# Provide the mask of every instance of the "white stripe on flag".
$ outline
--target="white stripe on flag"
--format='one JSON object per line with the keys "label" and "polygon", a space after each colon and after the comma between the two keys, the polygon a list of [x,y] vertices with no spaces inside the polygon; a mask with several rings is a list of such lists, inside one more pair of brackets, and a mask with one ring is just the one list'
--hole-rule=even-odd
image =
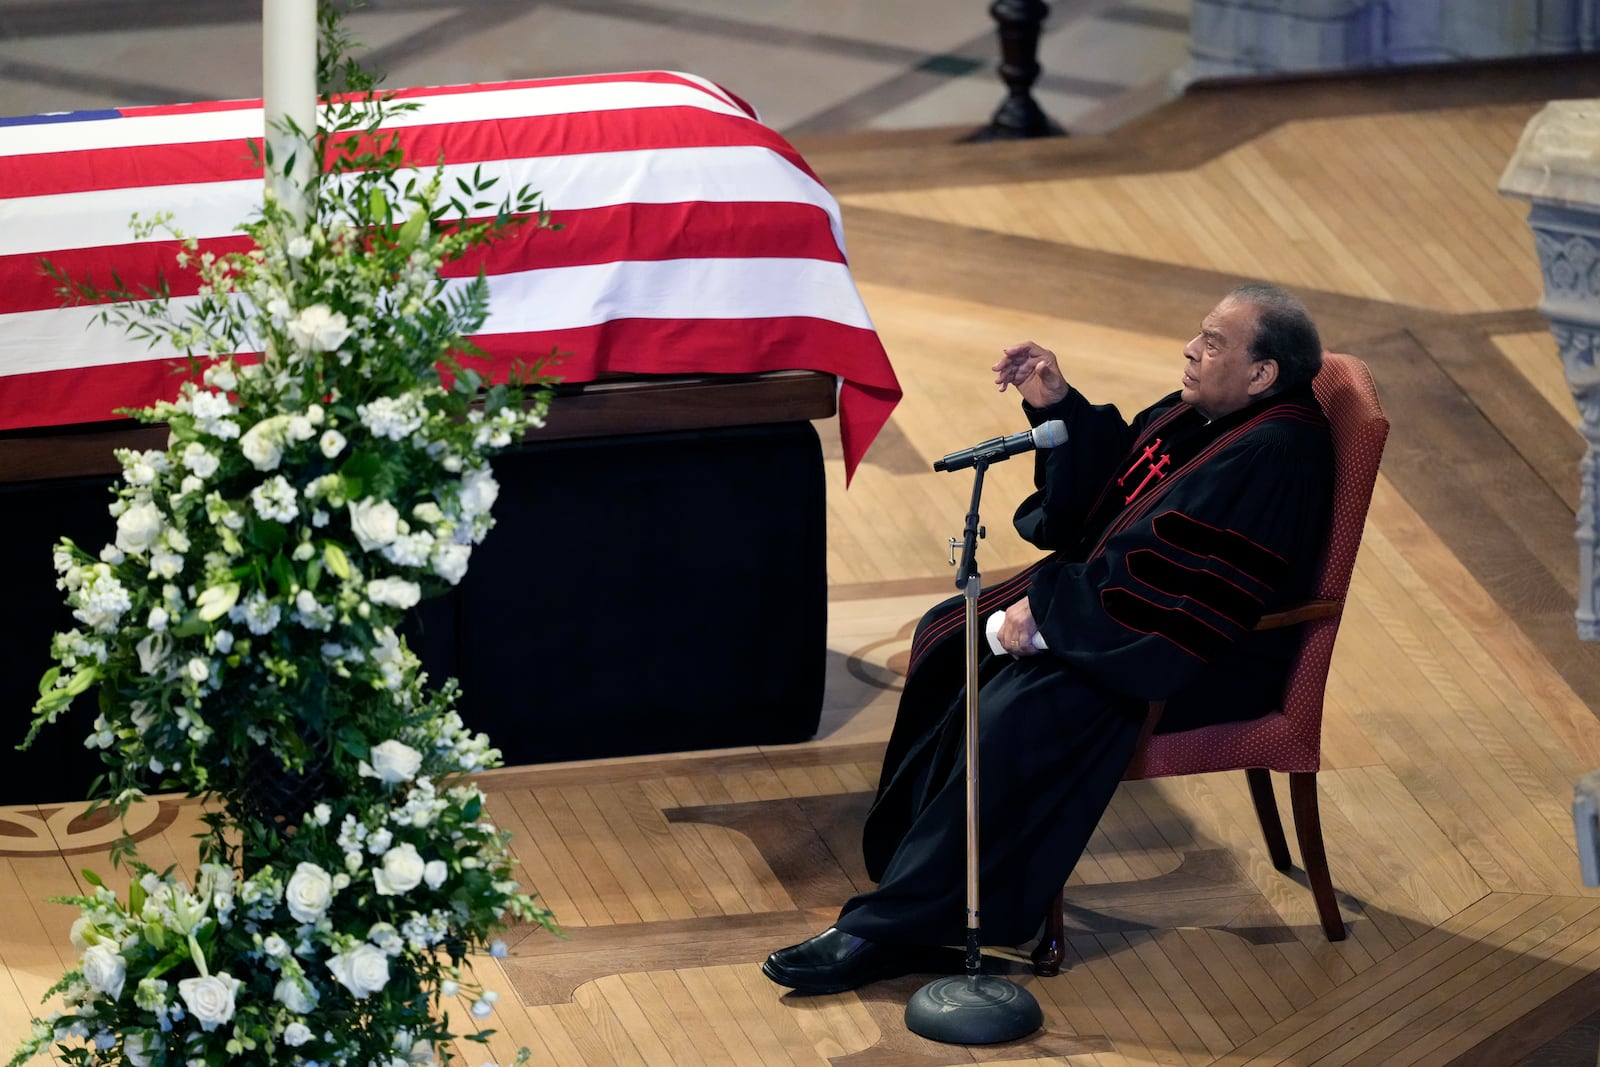
{"label": "white stripe on flag", "polygon": [[[484,176],[501,179],[492,192],[529,186],[542,193],[546,207],[554,212],[633,203],[722,202],[793,202],[821,207],[829,215],[835,239],[844,248],[836,201],[814,179],[765,146],[716,146],[539,157],[446,166],[444,193],[481,167]],[[146,187],[0,199],[0,255],[45,254],[55,250],[137,243],[127,226],[135,209],[146,218],[169,211],[177,230],[201,240],[234,234],[240,222],[260,211],[262,182],[254,180]]]}
{"label": "white stripe on flag", "polygon": [[628,261],[517,272],[490,277],[492,311],[482,332],[489,334],[542,331],[589,326],[617,318],[690,319],[740,319],[797,316],[824,319],[867,330],[874,328],[843,264],[809,259],[725,259],[699,258],[661,261]]}
{"label": "white stripe on flag", "polygon": [[[440,125],[598,111],[637,110],[666,107],[693,107],[713,113],[749,117],[719,91],[715,97],[694,87],[660,82],[618,81],[452,92],[411,98],[420,108],[392,116],[383,129]],[[260,106],[184,114],[153,114],[8,127],[0,145],[0,156],[19,156],[80,150],[210,142],[261,137],[264,127]]]}
{"label": "white stripe on flag", "polygon": [[[526,271],[490,277],[492,313],[482,332],[489,334],[575,329],[619,318],[697,320],[805,317],[828,320],[870,331],[874,328],[844,265],[814,260],[773,258],[631,261]],[[151,349],[116,325],[96,324],[97,308],[80,306],[0,316],[0,379],[14,374],[89,367],[181,356],[165,343]],[[199,298],[176,298],[170,306],[179,315]],[[449,292],[469,282],[454,278],[445,286]]]}

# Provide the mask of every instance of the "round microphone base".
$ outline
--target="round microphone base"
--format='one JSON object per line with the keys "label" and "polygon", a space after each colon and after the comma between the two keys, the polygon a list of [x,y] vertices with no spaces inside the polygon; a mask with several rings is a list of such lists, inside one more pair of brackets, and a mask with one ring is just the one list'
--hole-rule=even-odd
{"label": "round microphone base", "polygon": [[969,1045],[988,1045],[1015,1040],[1037,1031],[1043,1024],[1042,1010],[1030,992],[1005,979],[990,974],[943,976],[917,990],[908,1003],[904,1014],[907,1028],[921,1037],[946,1044]]}

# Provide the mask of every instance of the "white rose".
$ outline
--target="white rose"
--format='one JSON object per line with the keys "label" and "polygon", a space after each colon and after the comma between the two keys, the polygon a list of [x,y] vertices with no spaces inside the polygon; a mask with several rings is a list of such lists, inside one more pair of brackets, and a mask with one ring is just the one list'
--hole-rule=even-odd
{"label": "white rose", "polygon": [[376,777],[389,784],[412,780],[420,768],[422,759],[421,754],[415,749],[397,740],[390,739],[373,746],[369,754],[370,764],[364,760],[359,766],[359,773],[365,777]]}
{"label": "white rose", "polygon": [[460,506],[464,515],[469,519],[489,512],[497,498],[499,490],[499,485],[488,468],[480,467],[465,474],[462,479],[459,497]]}
{"label": "white rose", "polygon": [[117,532],[115,540],[117,548],[124,552],[137,554],[142,553],[156,542],[165,523],[165,517],[159,509],[149,502],[131,504],[117,519]]}
{"label": "white rose", "polygon": [[350,334],[347,318],[342,313],[334,312],[327,304],[316,304],[301,311],[294,320],[287,323],[287,331],[298,346],[305,351],[332,351],[337,349]]}
{"label": "white rose", "polygon": [[114,1001],[120,997],[126,976],[126,962],[114,946],[106,943],[97,943],[89,946],[83,954],[82,970],[85,982]]}
{"label": "white rose", "polygon": [[294,236],[287,242],[286,253],[291,259],[300,260],[311,254],[313,247],[313,243],[310,238],[302,234]]}
{"label": "white rose", "polygon": [[364,998],[374,992],[382,990],[389,980],[389,970],[388,957],[374,945],[362,943],[347,953],[336,954],[328,960],[327,966],[337,980],[357,998]]}
{"label": "white rose", "polygon": [[288,1025],[283,1031],[282,1038],[285,1045],[292,1047],[298,1047],[308,1042],[312,1037],[312,1032],[304,1023],[296,1022]]}
{"label": "white rose", "polygon": [[330,429],[324,432],[321,436],[319,443],[322,454],[328,459],[334,458],[342,452],[346,445],[346,438],[339,431]]}
{"label": "white rose", "polygon": [[392,543],[398,535],[399,514],[396,508],[387,501],[375,500],[369,497],[361,501],[348,504],[352,531],[363,549],[370,552]]}
{"label": "white rose", "polygon": [[422,882],[426,865],[411,843],[404,843],[388,850],[383,856],[381,866],[373,872],[374,884],[379,895],[396,895],[410,891]]}
{"label": "white rose", "polygon": [[178,983],[179,992],[188,1010],[202,1025],[202,1029],[209,1032],[232,1019],[235,1008],[235,994],[241,983],[224,972],[212,976],[187,978]]}
{"label": "white rose", "polygon": [[308,981],[296,981],[293,977],[286,975],[279,979],[274,989],[273,995],[274,999],[296,1014],[304,1015],[313,1010],[319,998],[315,990]]}
{"label": "white rose", "polygon": [[453,585],[458,584],[467,571],[472,549],[470,545],[459,544],[445,541],[437,541],[434,546],[432,558],[432,567],[435,573]]}
{"label": "white rose", "polygon": [[332,876],[314,863],[300,862],[285,889],[285,901],[292,916],[298,921],[304,923],[314,923],[323,917],[331,903],[333,892]]}
{"label": "white rose", "polygon": [[447,864],[441,860],[428,861],[424,868],[423,878],[430,889],[438,889],[446,879],[448,872]]}
{"label": "white rose", "polygon": [[421,600],[421,590],[419,584],[397,577],[386,577],[369,582],[366,589],[367,599],[376,604],[392,606],[403,610],[412,607]]}
{"label": "white rose", "polygon": [[240,441],[240,450],[258,471],[274,470],[281,463],[287,417],[279,415],[266,418],[257,423],[244,433]]}

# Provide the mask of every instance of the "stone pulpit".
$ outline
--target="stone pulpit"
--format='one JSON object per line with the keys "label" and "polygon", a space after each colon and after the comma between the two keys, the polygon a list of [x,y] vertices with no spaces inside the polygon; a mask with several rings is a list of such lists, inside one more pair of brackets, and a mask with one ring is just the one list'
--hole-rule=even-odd
{"label": "stone pulpit", "polygon": [[1551,101],[1528,124],[1498,186],[1501,194],[1531,201],[1529,220],[1543,276],[1544,294],[1538,308],[1550,324],[1579,413],[1587,451],[1581,463],[1581,490],[1576,533],[1580,556],[1576,618],[1580,638],[1600,641],[1597,551],[1597,502],[1600,496],[1600,339],[1600,100]]}

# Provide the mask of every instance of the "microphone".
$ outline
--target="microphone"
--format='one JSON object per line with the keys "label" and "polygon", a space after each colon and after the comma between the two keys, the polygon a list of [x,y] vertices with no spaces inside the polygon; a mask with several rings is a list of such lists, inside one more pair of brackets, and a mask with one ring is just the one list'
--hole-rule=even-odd
{"label": "microphone", "polygon": [[1007,459],[1014,455],[1036,449],[1048,449],[1064,443],[1067,438],[1066,426],[1063,420],[1052,420],[1030,430],[1005,437],[995,438],[945,456],[933,464],[934,471],[956,471],[973,466],[979,462],[992,463]]}

